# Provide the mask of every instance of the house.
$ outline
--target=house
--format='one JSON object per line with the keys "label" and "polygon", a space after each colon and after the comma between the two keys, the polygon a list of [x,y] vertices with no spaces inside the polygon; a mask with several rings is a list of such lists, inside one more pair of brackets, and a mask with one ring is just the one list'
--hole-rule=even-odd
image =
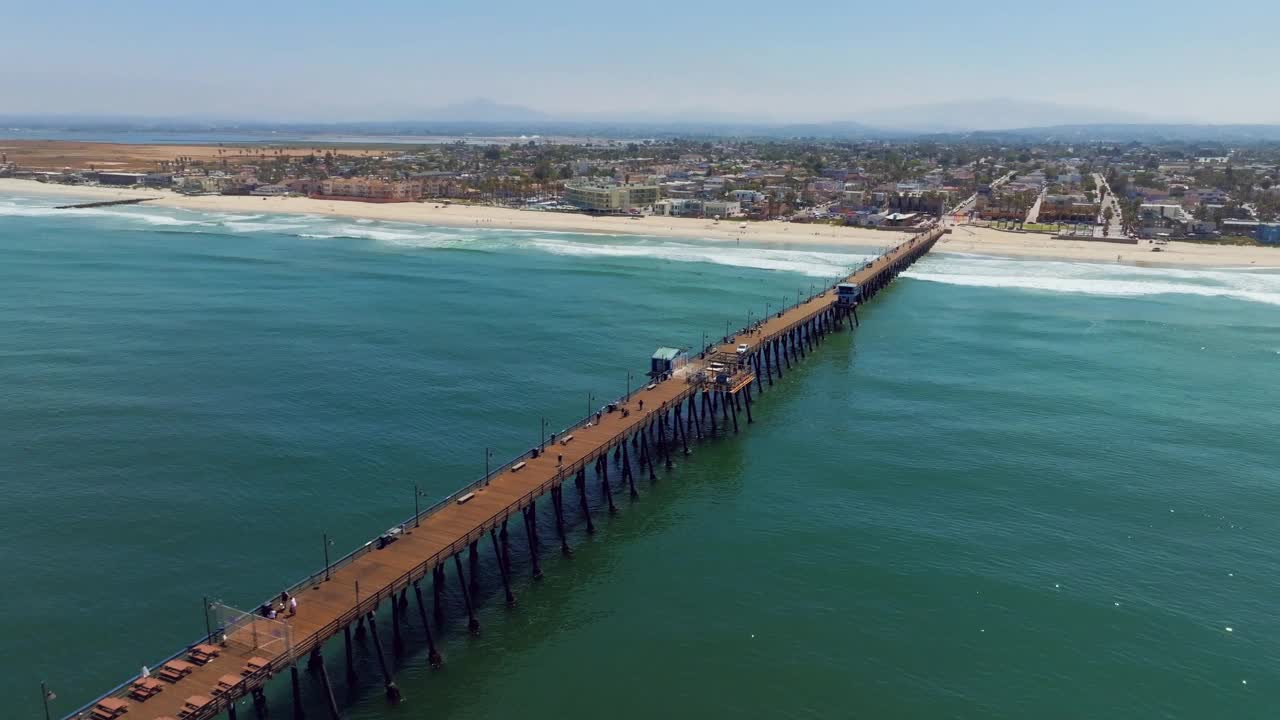
{"label": "house", "polygon": [[703,217],[727,218],[740,216],[742,212],[741,204],[737,201],[721,200],[708,200],[703,203]]}

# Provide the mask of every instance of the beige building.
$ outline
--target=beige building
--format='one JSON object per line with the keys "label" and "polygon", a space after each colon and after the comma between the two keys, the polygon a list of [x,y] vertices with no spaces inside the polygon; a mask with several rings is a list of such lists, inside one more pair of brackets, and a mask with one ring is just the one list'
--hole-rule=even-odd
{"label": "beige building", "polygon": [[661,193],[658,185],[640,184],[622,184],[606,182],[580,181],[571,181],[565,184],[565,201],[582,209],[596,212],[615,213],[627,212],[652,206],[660,200]]}
{"label": "beige building", "polygon": [[414,180],[385,180],[378,178],[358,177],[356,178],[331,178],[323,180],[321,184],[321,194],[326,196],[343,197],[383,201],[408,201],[420,199],[422,195],[422,182]]}

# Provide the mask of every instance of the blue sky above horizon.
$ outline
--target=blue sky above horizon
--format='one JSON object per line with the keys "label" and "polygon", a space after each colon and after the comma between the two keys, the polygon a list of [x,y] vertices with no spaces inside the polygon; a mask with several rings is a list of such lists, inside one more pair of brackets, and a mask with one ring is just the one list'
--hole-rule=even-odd
{"label": "blue sky above horizon", "polygon": [[538,4],[493,0],[485,3],[273,1],[226,0],[202,4],[147,0],[113,3],[55,0],[21,4],[8,0],[0,49],[0,113],[66,113],[215,116],[280,120],[372,120],[404,118],[480,96],[556,114],[729,115],[783,121],[860,119],[885,108],[995,97],[1010,97],[1092,108],[1154,120],[1225,122],[1280,122],[1274,36],[1280,21],[1280,2],[1221,0],[1210,5],[1144,3],[1136,0],[1083,0],[1069,4],[921,0],[908,4],[856,4],[827,0],[791,4],[756,0],[712,4],[658,0],[620,5],[569,0]]}

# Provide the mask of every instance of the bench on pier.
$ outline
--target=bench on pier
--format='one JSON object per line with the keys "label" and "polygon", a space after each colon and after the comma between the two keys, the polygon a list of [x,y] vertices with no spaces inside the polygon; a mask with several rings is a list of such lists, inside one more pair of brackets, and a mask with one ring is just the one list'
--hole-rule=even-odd
{"label": "bench on pier", "polygon": [[472,500],[475,496],[475,492],[469,492],[457,498],[456,502],[460,505]]}
{"label": "bench on pier", "polygon": [[219,678],[216,685],[211,691],[212,695],[219,696],[231,690],[243,680],[237,675],[226,674]]}
{"label": "bench on pier", "polygon": [[161,682],[154,678],[148,677],[146,678],[141,678],[132,685],[129,695],[132,698],[139,701],[145,701],[163,690],[163,686]]}
{"label": "bench on pier", "polygon": [[194,695],[187,698],[178,714],[178,718],[187,718],[200,712],[203,708],[211,703],[212,699],[206,696],[200,695]]}
{"label": "bench on pier", "polygon": [[255,674],[267,668],[270,664],[268,660],[260,657],[255,656],[250,658],[246,663],[241,672],[241,676],[247,676]]}
{"label": "bench on pier", "polygon": [[564,437],[559,441],[562,446],[566,445],[574,439],[574,436],[571,434]]}
{"label": "bench on pier", "polygon": [[220,649],[216,646],[202,643],[192,647],[188,655],[189,659],[197,664],[202,665],[206,664],[216,658],[220,653]]}
{"label": "bench on pier", "polygon": [[95,720],[112,720],[128,712],[128,703],[118,698],[104,698],[95,705],[91,713],[91,717]]}
{"label": "bench on pier", "polygon": [[188,662],[176,659],[167,663],[157,672],[157,676],[166,681],[172,683],[176,683],[184,677],[194,671],[195,666]]}
{"label": "bench on pier", "polygon": [[511,468],[511,472],[517,472],[525,468],[527,463],[522,461],[513,465]]}

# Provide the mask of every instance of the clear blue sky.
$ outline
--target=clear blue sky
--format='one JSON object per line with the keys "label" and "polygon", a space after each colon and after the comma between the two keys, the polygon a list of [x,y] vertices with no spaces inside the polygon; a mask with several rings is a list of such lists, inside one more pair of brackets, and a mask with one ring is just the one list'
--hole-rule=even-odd
{"label": "clear blue sky", "polygon": [[1280,4],[1272,0],[1150,3],[1133,0],[946,2],[760,1],[547,2],[407,0],[359,2],[268,0],[245,2],[6,0],[0,7],[0,113],[200,114],[271,119],[395,119],[479,96],[555,113],[720,112],[787,120],[848,119],[882,108],[964,98],[1012,97],[1088,106],[1164,118],[1228,122],[1280,122],[1280,73],[1275,52]]}

